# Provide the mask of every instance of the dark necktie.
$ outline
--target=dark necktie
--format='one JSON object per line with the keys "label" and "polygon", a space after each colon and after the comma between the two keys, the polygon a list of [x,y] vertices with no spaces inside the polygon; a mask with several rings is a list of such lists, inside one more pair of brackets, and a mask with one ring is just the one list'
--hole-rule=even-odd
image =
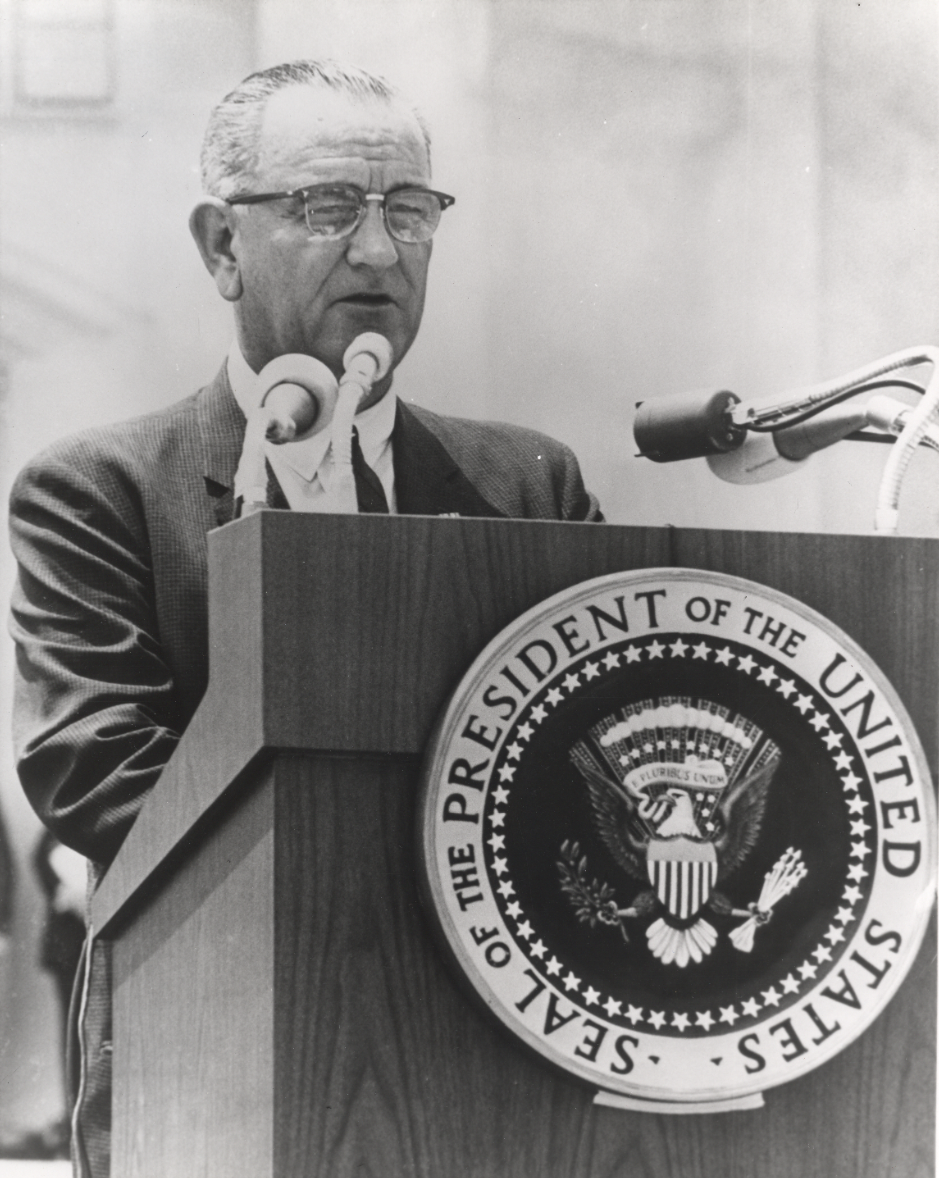
{"label": "dark necktie", "polygon": [[389,507],[381,481],[376,473],[365,460],[361,448],[357,429],[353,426],[351,456],[359,510],[362,513],[389,513]]}

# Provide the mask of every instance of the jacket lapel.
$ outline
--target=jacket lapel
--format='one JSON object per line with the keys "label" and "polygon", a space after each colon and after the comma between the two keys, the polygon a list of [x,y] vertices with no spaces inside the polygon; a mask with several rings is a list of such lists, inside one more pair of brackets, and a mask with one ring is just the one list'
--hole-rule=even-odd
{"label": "jacket lapel", "polygon": [[430,515],[452,514],[467,517],[503,517],[504,513],[487,501],[466,477],[441,442],[403,403],[398,401],[392,440],[398,514]]}
{"label": "jacket lapel", "polygon": [[212,502],[217,525],[231,521],[233,513],[233,483],[244,440],[246,420],[232,393],[227,373],[227,362],[223,364],[213,382],[201,391],[197,399],[197,415],[202,453],[202,471],[206,490]]}

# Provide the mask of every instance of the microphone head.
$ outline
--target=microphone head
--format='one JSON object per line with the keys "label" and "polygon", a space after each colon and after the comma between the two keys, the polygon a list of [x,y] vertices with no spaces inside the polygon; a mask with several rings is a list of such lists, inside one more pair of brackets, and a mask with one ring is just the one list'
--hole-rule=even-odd
{"label": "microphone head", "polygon": [[667,462],[732,451],[741,446],[746,435],[745,431],[734,425],[729,412],[740,400],[735,394],[726,390],[704,389],[653,399],[640,403],[634,423],[634,439],[641,454],[657,462]]}
{"label": "microphone head", "polygon": [[[343,358],[343,367],[347,372],[354,367],[372,383],[383,378],[390,371],[393,360],[393,350],[388,340],[379,333],[367,332],[357,336],[345,351]],[[374,373],[368,370],[374,366]]]}
{"label": "microphone head", "polygon": [[333,374],[323,363],[305,354],[288,354],[276,358],[267,364],[257,376],[262,393],[259,404],[268,412],[266,439],[276,443],[288,442],[307,434],[318,433],[329,425],[336,403],[338,384]]}

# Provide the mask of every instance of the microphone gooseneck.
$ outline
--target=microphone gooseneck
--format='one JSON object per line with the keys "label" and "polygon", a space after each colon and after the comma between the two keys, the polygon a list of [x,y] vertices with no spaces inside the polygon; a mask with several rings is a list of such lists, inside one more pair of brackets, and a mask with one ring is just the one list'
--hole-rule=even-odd
{"label": "microphone gooseneck", "polygon": [[359,511],[352,460],[352,431],[354,418],[362,401],[368,396],[375,382],[383,378],[391,369],[393,358],[392,348],[387,339],[378,333],[363,333],[356,337],[345,351],[343,359],[344,371],[339,383],[337,400],[332,423],[332,441],[337,505],[335,510],[352,514]]}

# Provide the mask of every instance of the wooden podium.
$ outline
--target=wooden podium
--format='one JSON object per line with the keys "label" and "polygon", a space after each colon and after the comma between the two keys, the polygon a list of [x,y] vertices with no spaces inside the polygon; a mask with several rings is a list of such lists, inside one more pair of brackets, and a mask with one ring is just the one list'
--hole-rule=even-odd
{"label": "wooden podium", "polygon": [[617,1175],[656,1178],[878,1178],[890,1174],[926,1178],[932,1171],[935,1036],[934,935],[885,1014],[848,1050],[801,1080],[769,1091],[762,1111],[672,1117],[596,1108],[592,1091],[537,1060],[469,1003],[432,939],[415,887],[415,808],[420,756],[448,695],[484,644],[523,611],[563,588],[608,572],[662,566],[701,568],[747,577],[795,596],[845,629],[879,664],[913,716],[935,777],[939,726],[939,541],[630,528],[527,521],[307,515],[266,510],[210,535],[210,685],[199,711],[96,896],[93,922],[114,953],[114,1122],[112,1173],[117,1178],[549,1178]]}

